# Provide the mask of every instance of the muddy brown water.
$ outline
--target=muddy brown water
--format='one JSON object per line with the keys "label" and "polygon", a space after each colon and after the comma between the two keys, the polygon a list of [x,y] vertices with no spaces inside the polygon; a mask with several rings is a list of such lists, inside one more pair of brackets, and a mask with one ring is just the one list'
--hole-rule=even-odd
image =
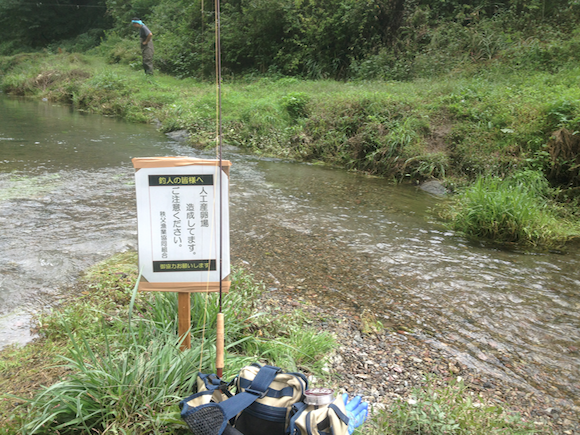
{"label": "muddy brown water", "polygon": [[[530,253],[503,250],[468,241],[445,228],[432,211],[442,200],[411,186],[392,185],[388,181],[316,166],[250,156],[228,148],[223,156],[233,162],[230,197],[232,258],[265,282],[268,291],[281,291],[331,306],[347,307],[357,318],[372,313],[388,328],[410,330],[432,347],[443,349],[467,365],[493,377],[498,383],[511,382],[580,405],[580,247],[574,244],[564,253]],[[30,341],[29,320],[33,312],[43,309],[64,286],[74,282],[85,268],[116,252],[136,248],[137,236],[132,157],[178,155],[211,158],[212,154],[194,150],[168,138],[150,126],[132,125],[108,118],[78,113],[68,107],[0,97],[0,348],[9,343]]]}

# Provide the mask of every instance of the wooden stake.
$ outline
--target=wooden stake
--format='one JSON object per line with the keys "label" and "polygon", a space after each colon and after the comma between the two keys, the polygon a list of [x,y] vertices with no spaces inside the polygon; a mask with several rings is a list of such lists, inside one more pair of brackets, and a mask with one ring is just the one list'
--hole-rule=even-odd
{"label": "wooden stake", "polygon": [[191,338],[190,334],[191,322],[191,310],[190,293],[186,293],[180,292],[178,295],[178,333],[181,340],[182,338],[182,343],[180,349],[183,351],[191,348]]}
{"label": "wooden stake", "polygon": [[223,375],[224,363],[224,317],[223,313],[217,313],[217,325],[216,348],[216,375],[221,379]]}

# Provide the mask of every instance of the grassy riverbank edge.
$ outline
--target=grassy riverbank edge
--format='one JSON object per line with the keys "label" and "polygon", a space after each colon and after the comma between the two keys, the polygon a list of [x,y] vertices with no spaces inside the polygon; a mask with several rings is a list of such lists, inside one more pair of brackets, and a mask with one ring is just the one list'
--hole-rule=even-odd
{"label": "grassy riverbank edge", "polygon": [[[188,432],[179,418],[177,401],[190,394],[195,373],[212,371],[215,352],[215,298],[197,295],[192,302],[192,350],[184,353],[178,351],[176,303],[172,294],[136,293],[133,288],[137,278],[136,253],[129,252],[113,256],[90,269],[75,289],[68,289],[66,301],[37,317],[38,339],[22,347],[14,346],[0,351],[0,434],[65,433],[184,434]],[[281,366],[286,370],[300,370],[310,375],[316,385],[330,385],[340,391],[340,374],[328,371],[328,362],[337,344],[331,324],[344,319],[323,319],[328,328],[323,331],[313,329],[313,315],[294,307],[273,318],[261,310],[259,299],[264,295],[262,286],[243,270],[234,272],[232,290],[225,299],[224,310],[229,323],[226,332],[227,357],[225,378],[229,379],[244,365],[259,360]],[[458,376],[444,381],[425,374],[421,387],[414,390],[411,395],[386,407],[373,403],[375,413],[357,433],[371,435],[421,433],[518,434],[551,433],[546,427],[523,421],[518,415],[506,411],[497,404],[473,394]],[[201,332],[201,319],[207,319],[205,334]]]}
{"label": "grassy riverbank edge", "polygon": [[[576,85],[580,69],[563,68],[556,73],[511,71],[506,65],[492,63],[438,78],[408,82],[371,81],[341,82],[326,80],[311,81],[288,77],[225,78],[222,88],[223,135],[226,143],[239,146],[253,153],[333,166],[389,178],[396,182],[420,182],[437,177],[450,191],[463,193],[479,180],[487,180],[479,186],[493,186],[493,179],[502,179],[533,171],[552,178],[551,198],[539,197],[535,191],[520,195],[526,201],[514,202],[519,207],[538,209],[539,213],[522,221],[498,223],[495,213],[485,214],[468,223],[479,228],[468,227],[457,210],[468,207],[468,201],[458,200],[455,208],[441,214],[454,229],[472,237],[487,237],[495,241],[557,248],[580,235],[580,166],[574,163],[576,151],[580,152],[580,140],[573,133],[580,126],[580,92]],[[193,79],[180,79],[162,74],[151,77],[143,75],[136,64],[107,64],[104,49],[94,49],[91,55],[33,53],[0,58],[0,87],[7,94],[72,104],[76,109],[137,122],[153,123],[163,132],[182,131],[194,147],[216,146],[216,90],[214,84]],[[516,233],[500,240],[484,228],[499,225],[516,228]],[[511,215],[510,205],[496,201],[503,216]],[[531,224],[543,232],[538,237],[538,230],[527,228]]]}
{"label": "grassy riverbank edge", "polygon": [[[177,407],[178,400],[190,395],[197,371],[215,372],[215,326],[217,310],[217,294],[192,294],[192,345],[190,350],[180,353],[177,331],[177,294],[136,292],[135,284],[138,279],[136,252],[118,254],[88,270],[76,287],[63,290],[64,302],[38,315],[35,320],[38,339],[23,347],[15,346],[0,351],[0,386],[2,390],[0,405],[0,434],[59,433],[93,432],[106,433],[185,433]],[[245,271],[238,270],[232,274],[232,290],[224,299],[223,311],[228,321],[226,333],[226,369],[223,378],[230,379],[242,366],[262,360],[293,370],[301,370],[323,376],[321,355],[330,352],[336,343],[331,334],[314,332],[302,327],[303,321],[298,313],[273,319],[265,319],[253,308],[262,289]]]}

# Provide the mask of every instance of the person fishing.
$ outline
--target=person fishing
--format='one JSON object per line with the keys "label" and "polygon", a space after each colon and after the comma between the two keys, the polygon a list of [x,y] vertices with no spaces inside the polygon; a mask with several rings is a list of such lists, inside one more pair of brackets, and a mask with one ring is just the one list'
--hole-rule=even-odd
{"label": "person fishing", "polygon": [[142,56],[143,67],[146,74],[151,75],[153,74],[153,60],[154,48],[153,44],[152,39],[153,34],[143,22],[138,18],[133,18],[132,23],[133,27],[140,29],[140,37]]}

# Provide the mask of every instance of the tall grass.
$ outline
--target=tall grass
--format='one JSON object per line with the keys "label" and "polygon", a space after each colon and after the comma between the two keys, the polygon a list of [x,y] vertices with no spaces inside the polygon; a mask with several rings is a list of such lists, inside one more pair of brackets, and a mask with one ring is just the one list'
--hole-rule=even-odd
{"label": "tall grass", "polygon": [[526,171],[502,180],[496,177],[480,177],[460,195],[451,212],[451,226],[456,230],[473,237],[489,239],[501,243],[514,243],[552,247],[560,245],[570,239],[580,235],[578,225],[558,218],[549,204],[550,188],[542,174],[532,171]]}
{"label": "tall grass", "polygon": [[[84,300],[76,301],[42,317],[40,330],[52,341],[66,343],[62,349],[63,372],[70,375],[38,392],[31,399],[17,398],[26,404],[26,411],[19,417],[22,422],[17,432],[23,435],[91,433],[112,434],[171,434],[188,433],[180,418],[177,402],[191,394],[196,372],[214,373],[217,302],[217,294],[192,294],[191,350],[180,352],[177,328],[177,296],[171,293],[138,293],[136,285],[128,286],[138,280],[134,253],[125,253],[105,262],[87,274],[91,289]],[[267,362],[289,370],[308,369],[318,374],[325,356],[335,345],[329,334],[319,334],[303,326],[305,318],[298,316],[261,320],[255,304],[263,289],[243,270],[237,269],[232,274],[232,288],[224,297],[223,310],[226,321],[226,367],[224,378],[229,379],[243,366],[256,361]]]}
{"label": "tall grass", "polygon": [[155,434],[173,433],[182,426],[175,404],[192,390],[194,379],[191,375],[197,372],[197,363],[200,357],[200,346],[195,346],[184,352],[180,351],[174,340],[161,336],[155,337],[146,345],[134,343],[118,353],[109,352],[102,356],[97,356],[86,342],[80,344],[71,336],[74,347],[71,357],[66,358],[67,365],[74,374],[67,379],[46,388],[30,401],[29,406],[32,418],[22,427],[22,435],[49,433],[110,433]]}
{"label": "tall grass", "polygon": [[[77,325],[76,318],[71,321],[69,310],[53,315],[60,318],[58,324],[65,328],[67,337],[71,344],[70,355],[61,357],[72,374],[66,379],[45,388],[28,402],[29,415],[21,429],[23,435],[50,433],[62,434],[83,432],[141,434],[155,434],[174,433],[182,427],[175,404],[191,391],[195,374],[199,366],[210,368],[210,353],[202,353],[203,345],[208,349],[212,349],[209,341],[205,343],[195,339],[191,349],[181,353],[177,336],[171,323],[161,324],[149,318],[137,317],[133,322],[133,302],[136,298],[138,288],[135,284],[129,308],[129,323],[122,333],[115,331],[112,335],[103,319],[101,334],[104,348],[92,346],[86,338],[77,339],[83,331],[72,332],[70,324]],[[162,305],[171,305],[170,301],[157,298],[157,302]],[[158,312],[168,312],[167,307]]]}
{"label": "tall grass", "polygon": [[290,371],[295,371],[299,370],[307,372],[319,373],[327,361],[322,357],[331,353],[337,343],[332,334],[302,327],[303,319],[300,319],[301,314],[297,312],[291,315],[282,316],[273,325],[270,316],[256,316],[253,328],[256,329],[256,333],[241,343],[240,349],[243,354],[253,356],[257,359],[263,359],[272,361],[278,366]]}

